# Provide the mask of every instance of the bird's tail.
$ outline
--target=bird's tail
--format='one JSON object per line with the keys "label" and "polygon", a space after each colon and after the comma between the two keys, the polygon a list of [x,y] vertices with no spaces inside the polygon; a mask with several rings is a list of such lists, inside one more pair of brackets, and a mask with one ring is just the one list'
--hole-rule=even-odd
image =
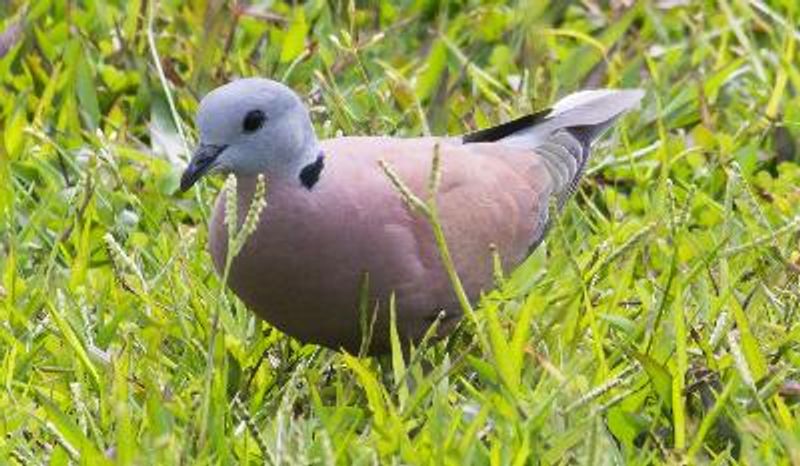
{"label": "bird's tail", "polygon": [[482,142],[495,142],[512,146],[531,149],[541,156],[555,183],[555,191],[562,202],[571,195],[582,174],[590,153],[591,144],[624,113],[636,107],[644,95],[643,90],[587,90],[568,95],[556,103],[552,108],[464,136],[463,143]]}

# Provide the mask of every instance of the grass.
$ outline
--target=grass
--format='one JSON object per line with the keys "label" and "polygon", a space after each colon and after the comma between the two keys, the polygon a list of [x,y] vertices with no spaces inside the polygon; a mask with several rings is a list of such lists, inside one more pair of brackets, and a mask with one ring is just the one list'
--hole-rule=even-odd
{"label": "grass", "polygon": [[[796,147],[800,117],[799,5],[793,0],[514,2],[312,2],[246,7],[247,2],[73,2],[0,2],[0,280],[0,459],[9,464],[397,463],[424,464],[635,463],[800,464],[798,305],[800,169]],[[175,194],[182,162],[196,135],[192,121],[199,97],[218,84],[245,75],[271,76],[307,95],[319,134],[453,134],[493,124],[544,107],[566,93],[589,86],[642,87],[648,91],[641,110],[625,119],[596,149],[588,174],[541,248],[475,305],[475,325],[465,324],[448,340],[425,346],[405,358],[363,359],[294,342],[257,320],[219,283],[206,250],[208,209],[223,180],[208,181],[188,195]]]}

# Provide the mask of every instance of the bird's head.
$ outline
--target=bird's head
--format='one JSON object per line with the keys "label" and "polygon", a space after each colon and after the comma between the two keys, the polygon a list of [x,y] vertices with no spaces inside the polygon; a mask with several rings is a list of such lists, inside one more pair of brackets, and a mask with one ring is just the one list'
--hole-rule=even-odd
{"label": "bird's head", "polygon": [[202,99],[197,116],[200,140],[189,164],[182,175],[180,189],[185,192],[206,174],[214,172],[233,173],[238,176],[252,176],[261,173],[276,177],[296,176],[306,161],[313,158],[318,149],[315,135],[307,110],[300,98],[289,88],[277,82],[260,78],[249,78],[234,81],[215,89]]}

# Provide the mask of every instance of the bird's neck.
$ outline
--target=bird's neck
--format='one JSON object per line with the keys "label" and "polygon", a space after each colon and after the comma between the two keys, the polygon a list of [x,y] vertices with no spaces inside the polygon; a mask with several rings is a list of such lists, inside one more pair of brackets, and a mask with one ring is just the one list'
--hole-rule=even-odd
{"label": "bird's neck", "polygon": [[316,163],[322,151],[313,134],[308,137],[304,137],[305,143],[299,147],[279,149],[274,156],[269,160],[269,164],[261,169],[260,172],[265,174],[267,178],[276,181],[280,180],[281,183],[299,183],[300,175],[307,170],[307,167]]}
{"label": "bird's neck", "polygon": [[319,150],[314,161],[305,165],[300,171],[298,178],[299,181],[302,186],[309,190],[313,189],[314,185],[318,182],[322,174],[324,167],[324,154],[322,150]]}

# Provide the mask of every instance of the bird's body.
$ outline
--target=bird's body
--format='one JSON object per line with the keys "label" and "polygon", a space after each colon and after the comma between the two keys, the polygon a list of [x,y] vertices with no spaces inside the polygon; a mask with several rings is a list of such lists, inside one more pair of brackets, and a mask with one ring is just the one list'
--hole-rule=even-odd
{"label": "bird's body", "polygon": [[[321,140],[325,166],[317,183],[309,189],[298,179],[268,180],[267,206],[257,230],[232,264],[230,286],[250,308],[278,328],[303,340],[356,351],[360,344],[358,298],[365,272],[369,273],[370,311],[376,300],[380,302],[372,352],[387,350],[387,298],[394,291],[399,315],[397,323],[400,334],[412,339],[420,339],[442,309],[445,313],[443,334],[456,322],[461,313],[453,289],[442,265],[429,223],[423,215],[410,211],[377,163],[384,159],[414,192],[424,196],[434,145],[439,144],[442,163],[442,179],[437,198],[442,225],[459,275],[470,298],[492,285],[492,258],[489,244],[496,245],[507,266],[519,263],[543,234],[552,182],[540,159],[528,151],[484,143],[463,144],[456,138],[424,138],[408,139],[373,137]],[[225,202],[220,195],[211,221],[210,250],[220,271],[226,255],[227,231],[223,223]],[[239,181],[239,212],[245,211],[250,202],[256,177],[241,177]]]}
{"label": "bird's body", "polygon": [[[456,297],[441,261],[431,226],[423,215],[411,210],[378,164],[383,159],[413,192],[425,198],[434,149],[438,144],[443,175],[437,193],[438,213],[455,266],[470,299],[492,286],[493,265],[491,245],[495,245],[506,268],[519,264],[546,233],[550,204],[562,205],[575,189],[589,155],[591,143],[623,113],[638,104],[642,91],[585,91],[565,97],[551,109],[461,137],[424,138],[348,137],[317,141],[305,106],[291,90],[280,84],[264,79],[245,79],[218,88],[203,99],[198,116],[202,142],[181,181],[184,191],[209,171],[233,172],[238,178],[238,212],[248,210],[258,174],[267,178],[267,206],[256,229],[232,263],[227,284],[253,311],[279,329],[301,340],[353,352],[361,348],[363,337],[359,301],[363,284],[368,276],[367,314],[377,311],[368,349],[374,354],[389,350],[389,297],[396,297],[397,327],[403,341],[418,341],[444,310],[439,336],[451,331],[461,314]],[[209,248],[217,270],[221,274],[227,253],[227,227],[224,223],[225,201],[221,193],[210,222]]]}

